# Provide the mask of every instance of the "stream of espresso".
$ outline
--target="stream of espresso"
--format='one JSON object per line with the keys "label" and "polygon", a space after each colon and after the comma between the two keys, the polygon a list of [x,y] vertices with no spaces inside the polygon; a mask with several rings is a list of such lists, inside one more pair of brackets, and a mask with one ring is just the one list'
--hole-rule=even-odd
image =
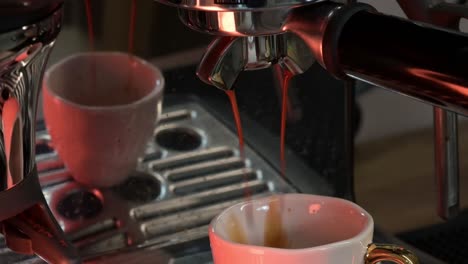
{"label": "stream of espresso", "polygon": [[131,0],[130,17],[129,33],[128,48],[128,52],[129,54],[133,54],[134,50],[135,35],[136,19],[136,10],[137,12],[136,0]]}
{"label": "stream of espresso", "polygon": [[[128,79],[126,86],[127,91],[130,93],[134,82],[134,77],[133,60],[135,59],[133,55],[135,47],[135,35],[137,12],[137,4],[136,0],[131,0],[130,7],[130,18],[128,36],[128,51],[130,63],[129,62]],[[87,21],[88,33],[89,48],[92,52],[96,51],[94,24],[92,9],[92,0],[84,0]],[[97,68],[96,61],[92,60],[90,63],[91,86],[96,88],[97,82]]]}
{"label": "stream of espresso", "polygon": [[[283,224],[282,201],[277,199],[272,198],[269,203],[264,222],[263,242],[262,246],[278,248],[290,248],[290,241],[284,229]],[[286,155],[285,151],[286,129],[288,109],[288,93],[290,80],[294,76],[287,70],[283,71],[282,90],[282,102],[281,106],[282,110],[281,119],[280,148],[281,175],[286,178]],[[238,219],[233,214],[228,223],[228,233],[232,241],[243,244],[249,243],[247,236],[248,232],[244,227],[242,227]],[[237,130],[239,141],[239,148],[243,159],[244,157],[244,143],[239,111],[234,91],[226,91],[230,100],[234,117],[236,122]],[[254,208],[251,210],[247,210],[243,212],[252,215],[247,217],[247,220],[252,217],[254,213]],[[246,189],[246,197],[250,197],[250,193]],[[250,223],[254,225],[258,225],[258,223]],[[251,219],[254,221],[257,219]]]}
{"label": "stream of espresso", "polygon": [[288,111],[288,104],[289,100],[288,96],[289,86],[290,81],[293,76],[291,72],[287,70],[283,70],[282,91],[282,107],[281,120],[280,143],[280,159],[281,173],[284,178],[286,177],[286,155],[285,151],[286,131]]}
{"label": "stream of espresso", "polygon": [[[227,90],[226,93],[230,101],[233,114],[236,126],[238,138],[240,156],[242,160],[245,160],[245,155],[243,130],[240,115],[239,109],[235,92],[234,90]],[[250,199],[251,195],[250,189],[246,186],[244,189],[244,194],[246,199]],[[244,183],[247,183],[247,176],[248,175],[244,174]]]}
{"label": "stream of espresso", "polygon": [[[289,241],[284,231],[282,220],[281,206],[281,202],[273,198],[266,213],[264,232],[264,246],[280,248],[287,248]],[[280,152],[281,172],[282,177],[286,177],[286,168],[285,145],[288,102],[288,92],[289,82],[292,76],[288,71],[284,71],[282,87],[282,103],[281,126]],[[230,101],[237,130],[240,156],[244,161],[245,157],[245,150],[243,132],[239,109],[235,92],[229,89],[226,93]],[[232,215],[230,226],[228,233],[233,241],[240,243],[248,243],[247,234],[236,217]],[[136,0],[131,0],[128,47],[128,52],[131,58],[134,51],[134,45],[136,22]],[[84,0],[85,4],[88,28],[89,46],[91,51],[95,51],[95,39],[93,19],[92,13],[91,0]],[[96,85],[96,64],[92,63],[91,67],[92,75],[92,85]],[[244,189],[245,198],[248,199],[253,195],[247,185]],[[128,87],[131,88],[133,72],[130,67],[130,74]],[[253,209],[251,212],[247,212],[250,216],[254,215]],[[243,182],[247,182],[246,175]],[[247,220],[255,220],[248,217]]]}
{"label": "stream of espresso", "polygon": [[[283,225],[282,201],[278,199],[272,199],[269,204],[267,213],[264,224],[264,246],[278,248],[288,248],[290,243]],[[290,81],[293,76],[291,72],[283,69],[282,83],[281,92],[282,90],[281,119],[280,144],[280,164],[282,178],[286,178],[286,154],[285,150],[286,130],[288,111],[288,101],[289,103],[288,94]]]}

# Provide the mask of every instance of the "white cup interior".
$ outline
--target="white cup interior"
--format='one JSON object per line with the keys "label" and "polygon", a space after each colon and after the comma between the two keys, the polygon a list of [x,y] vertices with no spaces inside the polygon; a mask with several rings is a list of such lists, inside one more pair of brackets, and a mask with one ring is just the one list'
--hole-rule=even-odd
{"label": "white cup interior", "polygon": [[[285,248],[294,249],[300,249],[321,246],[350,239],[363,232],[368,228],[372,228],[372,219],[370,215],[358,206],[350,202],[337,198],[298,194],[286,194],[254,200],[236,205],[226,210],[213,220],[212,225],[214,232],[224,240],[235,243],[259,246],[265,246],[265,239],[268,239],[281,232],[287,241]],[[268,238],[264,235],[269,232]],[[272,213],[275,209],[278,213]]]}
{"label": "white cup interior", "polygon": [[161,87],[162,77],[159,71],[142,60],[128,54],[113,52],[96,52],[92,53],[84,53],[73,56],[52,67],[47,73],[46,80],[46,85],[50,92],[56,96],[75,105],[93,107],[104,107],[128,105],[134,103],[155,92],[155,88]]}

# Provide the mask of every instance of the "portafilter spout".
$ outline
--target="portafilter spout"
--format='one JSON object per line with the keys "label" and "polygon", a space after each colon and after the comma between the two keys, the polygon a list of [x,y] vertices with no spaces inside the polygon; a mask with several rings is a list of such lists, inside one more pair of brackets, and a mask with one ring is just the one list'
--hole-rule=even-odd
{"label": "portafilter spout", "polygon": [[[379,13],[372,6],[360,3],[342,4],[336,1],[316,0],[206,0],[202,1],[180,0],[155,0],[177,7],[181,21],[189,27],[198,31],[221,36],[211,45],[198,70],[200,78],[206,82],[223,89],[231,89],[240,71],[247,70],[245,56],[249,40],[267,39],[276,36],[290,34],[301,39],[307,48],[296,52],[302,56],[313,56],[326,70],[339,79],[357,79],[413,98],[435,106],[438,113],[436,117],[437,127],[436,133],[437,147],[437,172],[439,184],[439,214],[445,218],[455,215],[458,205],[458,176],[456,138],[456,115],[450,114],[451,119],[444,117],[444,110],[463,115],[468,117],[468,35],[452,30],[456,27],[460,17],[468,17],[468,8],[458,5],[467,1],[459,0],[446,1],[436,0],[398,0],[407,14],[416,21],[408,20]],[[445,142],[446,135],[451,136],[450,142]],[[436,27],[444,26],[452,29]]]}
{"label": "portafilter spout", "polygon": [[286,33],[285,34],[250,37],[235,37],[225,36],[216,38],[208,48],[199,65],[197,72],[198,77],[206,83],[221,89],[226,90],[233,89],[233,85],[242,71],[249,71],[263,69],[267,68],[274,64],[279,64],[283,70],[295,75],[300,74],[307,70],[315,61],[311,53],[307,52],[303,53],[299,52],[306,50],[305,43],[299,38],[292,34]]}
{"label": "portafilter spout", "polygon": [[[203,32],[231,38],[216,42],[210,47],[209,51],[220,44],[228,46],[237,41],[237,37],[267,38],[288,33],[300,38],[305,44],[305,49],[297,52],[302,55],[310,53],[325,69],[338,78],[345,79],[349,77],[373,84],[448,110],[464,115],[468,115],[468,75],[466,71],[468,62],[468,36],[459,32],[438,28],[433,26],[379,13],[370,5],[360,3],[347,5],[331,1],[307,0],[288,0],[284,1],[266,0],[211,0],[201,1],[179,0],[155,0],[179,8],[179,16],[184,23],[191,28]],[[214,63],[206,63],[203,59],[199,72],[206,73],[205,65],[218,65]],[[237,65],[242,64],[236,56],[237,62],[223,62],[224,65]],[[246,44],[233,46],[245,47],[242,54],[246,54]],[[226,52],[214,52],[222,57]],[[218,49],[226,51],[230,49]]]}
{"label": "portafilter spout", "polygon": [[19,253],[28,254],[35,254],[49,263],[81,263],[75,249],[66,239],[63,232],[49,209],[41,189],[35,163],[35,123],[37,102],[43,75],[48,57],[61,28],[62,18],[62,1],[50,0],[24,0],[18,1],[2,0],[0,4],[0,116],[1,120],[0,139],[0,231],[4,234],[6,245],[11,249]]}

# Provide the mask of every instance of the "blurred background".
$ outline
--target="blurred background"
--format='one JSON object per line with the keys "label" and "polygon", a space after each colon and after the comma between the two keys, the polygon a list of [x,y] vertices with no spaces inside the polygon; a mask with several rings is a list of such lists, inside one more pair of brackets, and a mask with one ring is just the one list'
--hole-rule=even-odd
{"label": "blurred background", "polygon": [[[359,92],[358,100],[362,115],[360,127],[356,140],[356,186],[358,202],[369,211],[383,227],[392,232],[398,233],[441,222],[436,215],[433,171],[432,128],[432,107],[379,88],[366,87],[365,92]],[[192,31],[179,22],[176,9],[159,4],[152,0],[137,0],[137,15],[135,37],[135,54],[153,62],[163,69],[176,68],[181,65],[196,64],[212,37]],[[127,51],[131,0],[91,0],[97,50]],[[73,53],[89,50],[84,0],[69,0],[66,4],[65,26],[50,60],[49,65]],[[368,0],[362,1],[375,6],[380,12],[404,17],[403,13],[395,1]],[[468,128],[463,123],[460,127],[460,157],[462,161],[468,152],[464,146],[468,146],[464,131]],[[467,185],[463,178],[467,167],[463,162],[460,169],[462,176],[462,188],[467,190]],[[465,196],[462,189],[462,205],[467,206]],[[464,20],[463,29],[468,28]]]}

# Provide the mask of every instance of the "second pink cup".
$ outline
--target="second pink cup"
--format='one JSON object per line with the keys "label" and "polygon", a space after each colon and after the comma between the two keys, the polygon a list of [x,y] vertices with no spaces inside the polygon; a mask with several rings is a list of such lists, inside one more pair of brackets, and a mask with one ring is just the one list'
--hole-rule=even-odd
{"label": "second pink cup", "polygon": [[146,145],[152,134],[162,108],[162,104],[164,81],[163,75],[157,68],[142,60],[123,53],[105,52],[79,54],[68,58],[51,67],[46,73],[43,88],[44,118],[54,146],[75,180],[83,184],[98,187],[109,187],[124,181],[136,166],[139,157],[143,155]]}

